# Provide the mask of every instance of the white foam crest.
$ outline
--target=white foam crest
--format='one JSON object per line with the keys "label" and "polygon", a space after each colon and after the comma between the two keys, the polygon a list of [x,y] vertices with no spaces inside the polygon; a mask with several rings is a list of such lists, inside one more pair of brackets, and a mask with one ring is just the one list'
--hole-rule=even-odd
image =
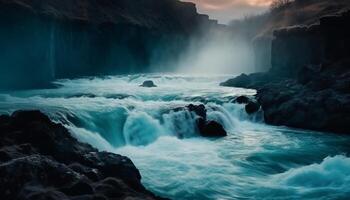
{"label": "white foam crest", "polygon": [[124,125],[123,132],[124,137],[127,144],[133,145],[136,146],[143,145],[147,145],[154,142],[160,135],[165,135],[166,133],[165,129],[161,126],[159,121],[153,118],[146,113],[142,112],[131,112],[128,116]]}
{"label": "white foam crest", "polygon": [[322,162],[318,164],[314,164],[298,168],[292,169],[282,174],[276,175],[276,180],[280,183],[286,186],[296,187],[311,188],[338,188],[336,187],[346,188],[347,191],[350,191],[349,187],[350,185],[350,158],[342,155],[337,155],[337,156],[325,158]]}
{"label": "white foam crest", "polygon": [[192,113],[185,110],[176,112],[172,111],[168,112],[170,113],[163,114],[162,118],[163,124],[163,125],[169,132],[170,133],[177,136],[178,137],[182,138],[183,137],[192,137],[198,135],[198,131],[196,125],[196,116]]}

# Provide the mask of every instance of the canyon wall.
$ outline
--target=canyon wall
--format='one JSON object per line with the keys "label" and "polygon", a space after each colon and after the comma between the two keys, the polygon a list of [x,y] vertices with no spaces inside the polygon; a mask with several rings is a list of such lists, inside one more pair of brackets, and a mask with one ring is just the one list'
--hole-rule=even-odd
{"label": "canyon wall", "polygon": [[[251,43],[255,56],[255,68],[257,72],[266,72],[272,67],[271,58],[271,44],[274,37],[274,30],[292,26],[310,26],[317,23],[321,17],[329,15],[335,15],[336,13],[340,13],[350,9],[350,1],[346,0],[338,0],[334,1],[328,0],[294,0],[279,7],[270,10],[263,14],[255,16],[247,17],[242,20],[233,21],[231,24],[234,33],[243,34],[247,36],[247,40]],[[295,37],[296,43],[300,43],[298,41],[303,39]],[[297,60],[295,64],[302,63],[302,60]],[[290,45],[291,48],[297,48],[297,46],[294,47]],[[314,43],[318,40],[313,39]],[[303,46],[299,47],[302,51]],[[310,52],[305,52],[306,54],[310,54]]]}
{"label": "canyon wall", "polygon": [[242,87],[257,89],[257,93],[256,97],[264,113],[264,118],[266,123],[274,125],[281,125],[298,128],[349,134],[350,126],[350,53],[349,49],[350,45],[350,11],[330,16],[322,17],[319,23],[311,26],[298,26],[281,29],[274,32],[275,38],[272,43],[272,67],[269,72],[247,75],[243,74],[240,76],[222,83],[223,86]]}
{"label": "canyon wall", "polygon": [[349,59],[350,55],[349,45],[350,46],[350,11],[337,15],[324,17],[320,19],[320,23],[312,26],[292,27],[278,30],[274,32],[275,38],[272,43],[271,58],[271,63],[272,67],[271,72],[283,76],[288,76],[292,77],[296,75],[307,66],[313,65],[319,68],[326,68],[331,63],[345,59]]}
{"label": "canyon wall", "polygon": [[[110,0],[17,0],[0,0],[0,52],[0,89],[15,88],[48,87],[49,82],[57,78],[72,78],[81,76],[147,72],[151,71],[151,66],[170,66],[170,63],[175,63],[188,44],[191,37],[212,26],[216,26],[218,22],[209,20],[208,16],[198,14],[194,4],[171,0],[116,1]],[[170,68],[159,68],[166,71]]]}

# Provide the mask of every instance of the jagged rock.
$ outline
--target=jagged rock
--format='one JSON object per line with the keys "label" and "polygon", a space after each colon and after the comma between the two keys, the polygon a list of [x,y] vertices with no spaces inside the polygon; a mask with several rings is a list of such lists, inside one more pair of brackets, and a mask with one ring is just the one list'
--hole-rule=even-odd
{"label": "jagged rock", "polygon": [[[82,180],[88,181],[85,177],[81,176],[63,164],[59,163],[44,156],[37,155],[33,155],[15,159],[0,165],[0,176],[1,174],[0,183],[2,186],[0,190],[2,199],[25,199],[33,193],[38,189],[45,189],[39,186],[44,186],[48,192],[50,190],[57,191],[64,186],[72,184],[77,181]],[[32,188],[32,191],[27,191],[27,187]],[[54,188],[56,189],[49,189]]]}
{"label": "jagged rock", "polygon": [[149,80],[145,81],[144,81],[142,85],[139,86],[144,87],[149,87],[149,88],[153,87],[157,87],[154,83],[153,81]]}
{"label": "jagged rock", "polygon": [[[62,125],[54,123],[46,116],[38,111],[18,111],[9,116],[0,116],[0,199],[110,199],[121,198],[160,199],[145,189],[141,183],[141,175],[132,162],[126,157],[106,152],[100,152],[89,145],[81,143],[70,135],[70,134]],[[108,183],[109,190],[99,190],[98,185]],[[105,180],[115,180],[116,185],[111,181]],[[118,195],[110,195],[117,193],[112,191],[117,191]]]}

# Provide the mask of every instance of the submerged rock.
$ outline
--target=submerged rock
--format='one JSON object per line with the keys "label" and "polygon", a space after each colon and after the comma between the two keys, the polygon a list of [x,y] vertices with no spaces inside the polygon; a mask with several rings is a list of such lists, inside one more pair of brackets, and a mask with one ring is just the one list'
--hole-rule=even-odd
{"label": "submerged rock", "polygon": [[149,80],[145,81],[144,81],[142,85],[139,86],[143,87],[157,87],[154,83],[153,81]]}
{"label": "submerged rock", "polygon": [[[81,199],[123,199],[127,198],[144,199],[160,199],[145,189],[141,183],[141,177],[139,172],[131,161],[126,157],[106,152],[100,152],[88,144],[84,144],[73,138],[66,128],[59,124],[54,123],[46,116],[38,111],[18,111],[9,116],[6,115],[0,116],[0,199],[69,199],[81,197]],[[114,184],[109,181],[106,183],[106,180],[114,180]],[[101,189],[102,185],[110,189]]]}

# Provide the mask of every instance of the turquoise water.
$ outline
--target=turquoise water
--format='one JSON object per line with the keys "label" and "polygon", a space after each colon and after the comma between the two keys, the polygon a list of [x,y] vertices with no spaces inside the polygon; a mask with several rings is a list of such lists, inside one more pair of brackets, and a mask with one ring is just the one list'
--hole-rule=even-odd
{"label": "turquoise water", "polygon": [[[219,83],[229,77],[225,76],[193,76],[171,75],[133,75],[96,78],[87,78],[57,81],[58,89],[19,91],[0,95],[0,113],[9,113],[19,109],[40,109],[57,122],[63,123],[79,140],[90,143],[101,150],[114,152],[130,157],[142,174],[142,182],[150,190],[161,196],[177,199],[218,199],[347,199],[350,195],[350,158],[348,158],[350,137],[342,136],[329,133],[322,133],[269,126],[262,121],[263,112],[248,117],[242,105],[230,103],[235,96],[244,95],[251,96],[255,94],[254,90],[220,87]],[[173,109],[185,106],[191,103],[197,104],[204,103],[208,110],[208,118],[221,122],[229,134],[226,138],[210,139],[199,137],[195,124],[195,114],[185,111],[174,112]],[[153,80],[158,88],[143,88],[138,86],[145,80]],[[183,135],[184,139],[179,139],[176,135]]]}

